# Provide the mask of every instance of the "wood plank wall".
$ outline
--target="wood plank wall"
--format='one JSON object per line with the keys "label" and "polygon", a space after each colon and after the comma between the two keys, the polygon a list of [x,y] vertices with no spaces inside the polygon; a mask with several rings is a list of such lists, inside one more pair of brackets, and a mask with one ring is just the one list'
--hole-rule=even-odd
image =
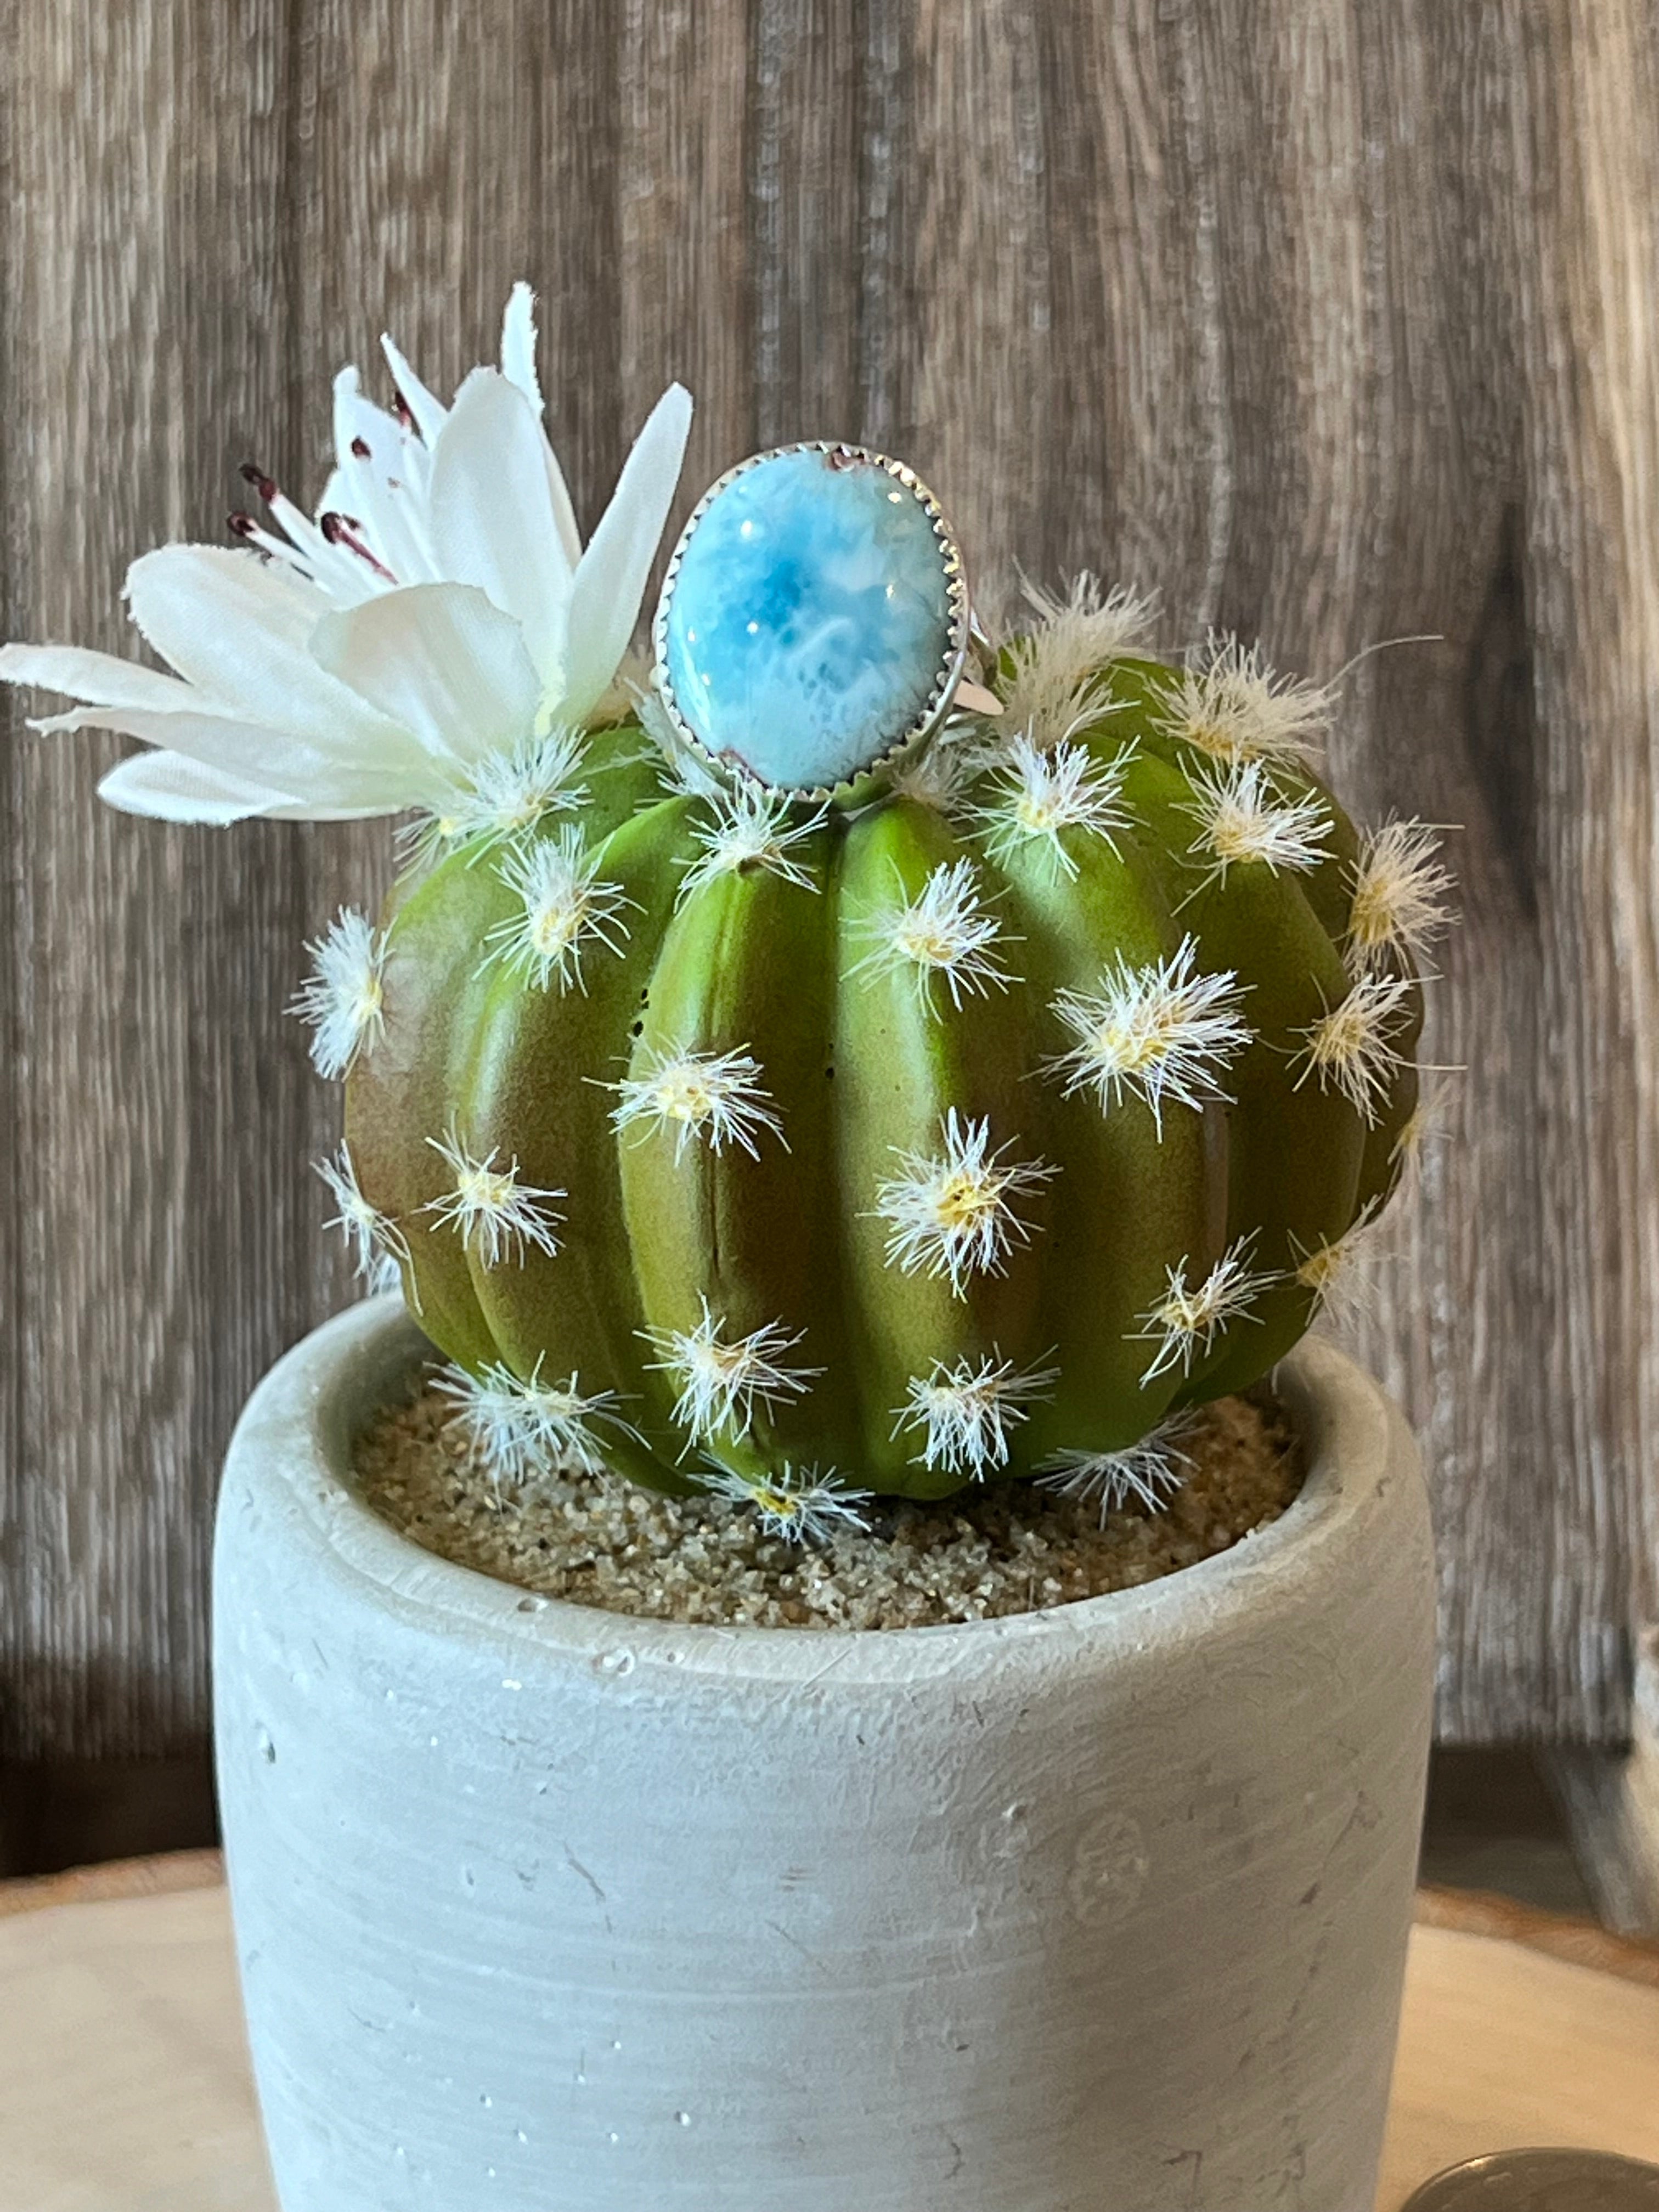
{"label": "wood plank wall", "polygon": [[[0,1],[0,631],[121,647],[124,565],[165,537],[218,538],[250,455],[314,496],[325,454],[328,374],[390,327],[438,384],[488,355],[511,278],[538,283],[553,429],[589,521],[646,407],[672,374],[699,398],[686,497],[742,453],[793,434],[860,434],[915,462],[954,514],[989,593],[1085,562],[1162,591],[1170,644],[1221,623],[1261,633],[1284,663],[1326,676],[1377,641],[1432,631],[1352,668],[1335,769],[1356,804],[1451,823],[1467,917],[1434,998],[1430,1057],[1468,1066],[1364,1346],[1413,1410],[1431,1463],[1444,1560],[1443,1727],[1449,1737],[1615,1737],[1626,1723],[1632,1626],[1655,1610],[1659,1255],[1654,733],[1658,659],[1659,35],[1638,0],[156,0]],[[90,793],[116,742],[26,738],[0,737],[4,925],[0,973],[0,1753],[15,1759],[187,1753],[205,1729],[204,1587],[216,1464],[240,1401],[270,1358],[347,1294],[307,1166],[333,1121],[282,1006],[302,973],[301,937],[384,878],[380,833],[283,828],[180,833],[100,813]]]}

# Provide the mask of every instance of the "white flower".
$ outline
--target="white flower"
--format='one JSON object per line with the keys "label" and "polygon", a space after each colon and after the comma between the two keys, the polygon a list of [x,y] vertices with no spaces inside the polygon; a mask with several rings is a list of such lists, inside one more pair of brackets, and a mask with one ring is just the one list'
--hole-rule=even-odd
{"label": "white flower", "polygon": [[530,1244],[551,1256],[560,1249],[555,1225],[563,1218],[547,1202],[566,1196],[566,1192],[521,1183],[516,1156],[507,1167],[496,1166],[497,1147],[481,1160],[472,1158],[453,1129],[444,1139],[428,1138],[427,1141],[443,1158],[455,1177],[451,1190],[425,1203],[421,1209],[458,1228],[466,1250],[477,1249],[486,1267],[496,1267],[505,1252],[514,1252],[520,1265]]}
{"label": "white flower", "polygon": [[300,988],[289,1007],[314,1029],[310,1054],[318,1073],[330,1079],[345,1075],[360,1053],[373,1047],[384,1033],[383,972],[386,941],[361,910],[343,907],[325,936],[306,945],[315,963],[315,972]]}
{"label": "white flower", "polygon": [[1134,1499],[1152,1512],[1164,1510],[1184,1480],[1183,1471],[1192,1466],[1191,1455],[1181,1447],[1198,1426],[1198,1416],[1190,1411],[1180,1411],[1168,1417],[1135,1444],[1113,1451],[1062,1450],[1054,1454],[1037,1477],[1038,1486],[1051,1489],[1084,1503],[1097,1498],[1103,1528],[1109,1512]]}
{"label": "white flower", "polygon": [[793,850],[821,829],[827,817],[827,805],[792,823],[791,797],[744,780],[730,791],[720,790],[713,799],[712,819],[695,824],[692,834],[702,854],[689,866],[676,903],[683,903],[697,889],[725,875],[765,872],[805,890],[817,890],[817,881]]}
{"label": "white flower", "polygon": [[1127,1095],[1139,1096],[1151,1109],[1161,1138],[1163,1109],[1167,1099],[1194,1109],[1224,1095],[1219,1082],[1234,1055],[1252,1040],[1240,1012],[1240,991],[1233,971],[1196,973],[1197,943],[1188,936],[1167,960],[1134,968],[1119,954],[1096,994],[1061,992],[1051,1009],[1077,1042],[1067,1051],[1044,1063],[1045,1071],[1063,1077],[1066,1095],[1092,1090],[1103,1113]]}
{"label": "white flower", "polygon": [[798,1469],[787,1462],[777,1472],[751,1475],[715,1467],[697,1474],[696,1481],[708,1492],[757,1510],[763,1533],[793,1542],[824,1541],[843,1528],[866,1529],[869,1523],[860,1508],[871,1502],[871,1492],[849,1487],[835,1473],[821,1475],[816,1467]]}
{"label": "white flower", "polygon": [[1048,1395],[1060,1374],[1057,1369],[1016,1370],[1011,1362],[989,1356],[976,1364],[966,1358],[950,1366],[937,1361],[928,1376],[910,1379],[905,1406],[896,1410],[894,1436],[910,1427],[926,1431],[921,1456],[927,1469],[939,1468],[982,1480],[988,1469],[1005,1465],[1009,1455],[1009,1431],[1029,1419],[1029,1403]]}
{"label": "white flower", "polygon": [[112,805],[171,820],[224,823],[252,816],[327,819],[448,808],[483,760],[559,725],[582,726],[601,711],[627,648],[679,472],[690,417],[689,396],[672,386],[647,422],[588,547],[581,550],[561,471],[542,426],[530,291],[516,286],[504,320],[501,369],[475,369],[446,410],[386,343],[402,406],[389,415],[362,397],[354,369],[335,383],[336,465],[314,522],[255,469],[274,528],[239,518],[242,550],[175,544],[141,556],[128,571],[126,597],[137,627],[177,675],[94,652],[11,645],[0,651],[0,678],[67,693],[83,703],[37,726],[46,730],[111,727],[156,749],[121,763],[99,787]]}
{"label": "white flower", "polygon": [[875,1212],[890,1225],[885,1260],[908,1273],[922,1268],[932,1277],[948,1277],[954,1295],[965,1297],[969,1279],[975,1273],[1005,1273],[1007,1253],[1030,1242],[1032,1229],[1014,1210],[1014,1201],[1040,1188],[1059,1171],[1042,1161],[1008,1162],[1003,1158],[1009,1146],[991,1151],[989,1118],[961,1121],[953,1107],[941,1123],[944,1155],[929,1157],[897,1149],[902,1173],[880,1185]]}
{"label": "white flower", "polygon": [[934,978],[943,976],[955,1007],[961,1008],[963,992],[985,997],[993,985],[1006,990],[1013,979],[998,965],[990,950],[1000,935],[1000,924],[981,906],[972,861],[964,857],[953,864],[939,862],[915,900],[861,919],[856,926],[860,937],[873,941],[872,949],[848,971],[854,976],[871,970],[912,971],[921,1002],[931,1009]]}
{"label": "white flower", "polygon": [[769,1095],[760,1084],[761,1063],[740,1048],[722,1054],[658,1051],[647,1055],[642,1073],[606,1086],[619,1093],[620,1103],[611,1113],[611,1124],[620,1132],[636,1122],[654,1122],[659,1129],[676,1127],[676,1160],[681,1158],[691,1137],[702,1137],[718,1155],[729,1139],[758,1159],[757,1135],[763,1128],[784,1142],[782,1127]]}
{"label": "white flower", "polygon": [[1273,1270],[1251,1271],[1249,1263],[1255,1232],[1249,1232],[1230,1249],[1200,1282],[1189,1287],[1187,1279],[1188,1260],[1166,1271],[1166,1291],[1141,1318],[1145,1327],[1135,1334],[1158,1347],[1141,1379],[1148,1383],[1176,1364],[1188,1376],[1196,1355],[1208,1352],[1220,1328],[1237,1319],[1256,1319],[1249,1310],[1261,1293],[1280,1279]]}
{"label": "white flower", "polygon": [[520,911],[485,933],[486,960],[500,960],[545,991],[556,975],[562,992],[573,981],[584,990],[580,961],[590,941],[621,957],[629,934],[620,917],[623,908],[634,904],[616,884],[598,881],[599,855],[586,853],[580,827],[567,823],[554,836],[510,849],[497,872],[520,902]]}
{"label": "white flower", "polygon": [[823,1369],[785,1365],[785,1356],[803,1340],[804,1330],[790,1335],[781,1323],[766,1323],[744,1335],[727,1338],[724,1319],[713,1314],[706,1297],[700,1296],[702,1319],[690,1332],[654,1328],[638,1333],[662,1357],[647,1367],[669,1374],[680,1391],[671,1417],[695,1439],[707,1439],[728,1425],[739,1438],[749,1431],[757,1406],[769,1411],[805,1393]]}
{"label": "white flower", "polygon": [[569,1471],[592,1477],[606,1471],[602,1449],[592,1431],[600,1421],[631,1435],[637,1433],[619,1415],[617,1394],[608,1389],[582,1394],[575,1372],[562,1385],[542,1381],[543,1355],[539,1354],[530,1378],[521,1379],[503,1363],[491,1363],[476,1376],[459,1365],[447,1366],[435,1377],[434,1387],[458,1407],[451,1420],[495,1479],[515,1484],[551,1471]]}

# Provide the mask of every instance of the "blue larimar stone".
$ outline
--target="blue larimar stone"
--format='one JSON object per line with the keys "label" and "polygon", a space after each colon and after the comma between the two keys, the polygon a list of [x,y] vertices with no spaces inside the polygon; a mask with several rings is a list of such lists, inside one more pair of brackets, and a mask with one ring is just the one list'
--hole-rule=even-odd
{"label": "blue larimar stone", "polygon": [[810,789],[848,781],[900,740],[921,718],[951,650],[951,607],[946,550],[921,500],[876,461],[840,450],[768,454],[735,475],[715,495],[690,535],[667,599],[659,648],[679,716],[711,754],[732,757],[771,787]]}

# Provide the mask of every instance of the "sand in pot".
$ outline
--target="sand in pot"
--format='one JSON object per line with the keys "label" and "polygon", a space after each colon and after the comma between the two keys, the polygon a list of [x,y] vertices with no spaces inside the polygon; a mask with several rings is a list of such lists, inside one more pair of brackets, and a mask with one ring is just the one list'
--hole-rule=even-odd
{"label": "sand in pot", "polygon": [[415,1541],[452,1561],[553,1597],[626,1614],[719,1625],[875,1630],[927,1626],[1039,1610],[1149,1582],[1229,1548],[1280,1516],[1302,1486],[1301,1456],[1289,1422],[1270,1398],[1229,1398],[1202,1409],[1181,1439],[1183,1481],[1159,1510],[1133,1501],[1102,1516],[1100,1501],[1026,1483],[967,1489],[940,1505],[872,1500],[862,1508],[868,1527],[843,1523],[805,1545],[766,1534],[753,1507],[711,1494],[673,1499],[607,1476],[553,1475],[519,1487],[502,1486],[467,1449],[448,1400],[428,1384],[406,1404],[388,1409],[357,1439],[353,1465],[367,1503]]}

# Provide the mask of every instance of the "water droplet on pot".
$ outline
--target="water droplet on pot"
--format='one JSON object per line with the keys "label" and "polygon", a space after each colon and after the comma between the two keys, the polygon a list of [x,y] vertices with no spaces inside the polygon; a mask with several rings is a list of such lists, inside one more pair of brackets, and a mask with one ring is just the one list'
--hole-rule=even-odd
{"label": "water droplet on pot", "polygon": [[607,1651],[600,1655],[595,1663],[599,1671],[608,1674],[625,1676],[633,1671],[636,1663],[634,1653],[629,1650],[623,1648]]}
{"label": "water droplet on pot", "polygon": [[260,1757],[265,1763],[275,1764],[276,1756],[276,1747],[267,1730],[261,1725],[257,1729],[256,1741]]}
{"label": "water droplet on pot", "polygon": [[692,2123],[692,2117],[689,2112],[681,2109],[675,2116],[678,2124],[683,2128],[689,2128]]}

